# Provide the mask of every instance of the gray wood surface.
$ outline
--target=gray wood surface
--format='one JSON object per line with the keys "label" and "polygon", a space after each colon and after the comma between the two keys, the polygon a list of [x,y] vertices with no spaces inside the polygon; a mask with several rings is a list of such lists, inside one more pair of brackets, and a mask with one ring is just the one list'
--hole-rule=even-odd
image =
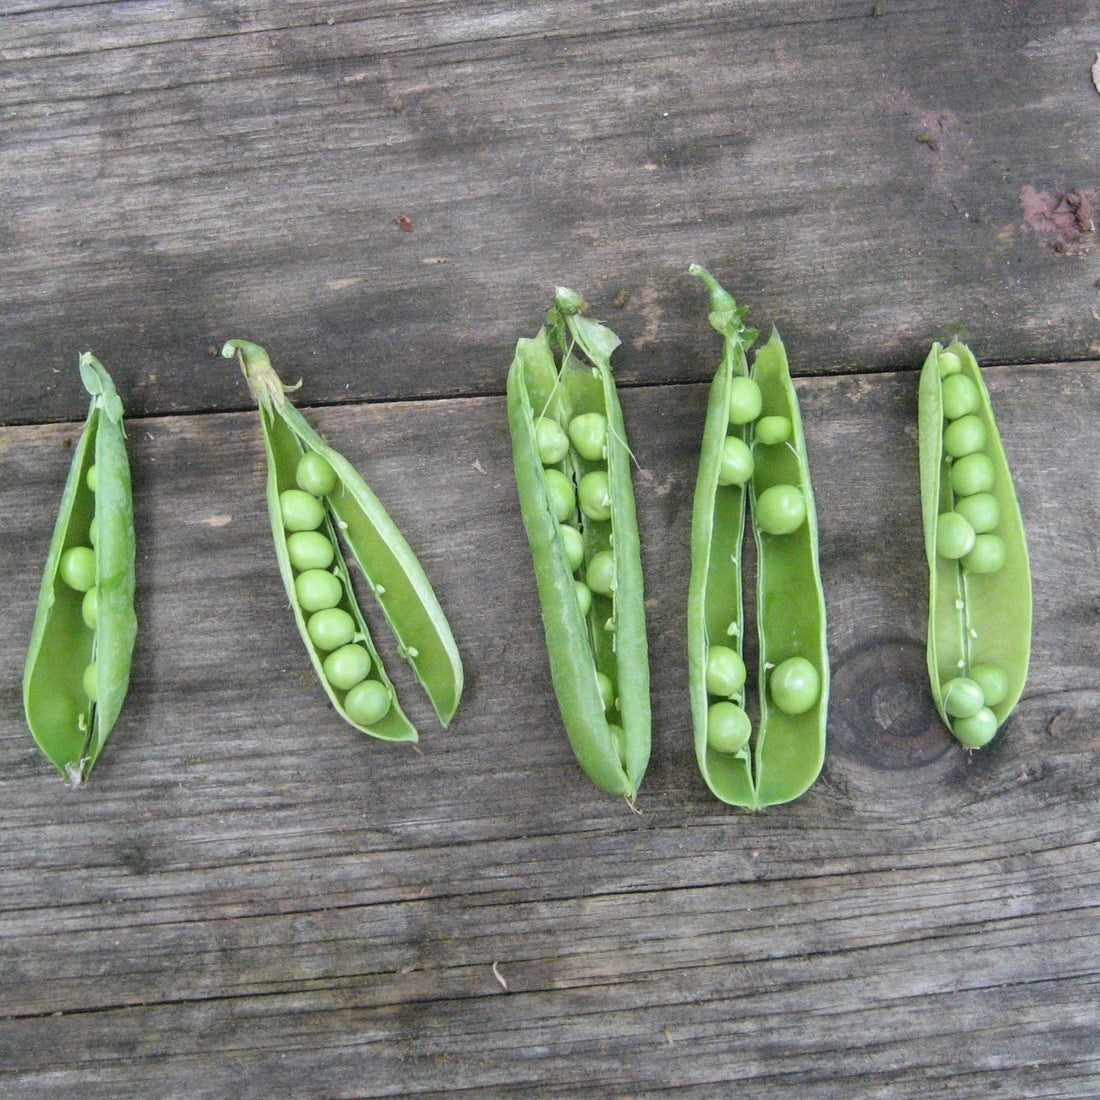
{"label": "gray wood surface", "polygon": [[[1100,271],[1088,211],[1099,195],[1096,0],[1052,4],[659,0],[599,3],[144,3],[27,1],[0,9],[0,382],[0,892],[0,1096],[89,1098],[684,1097],[1085,1100],[1100,1095],[1100,488]],[[708,262],[763,330],[780,325],[796,374],[817,498],[833,677],[826,767],[799,801],[752,816],[714,801],[695,769],[686,686],[685,619],[691,503],[706,391],[719,350],[690,261]],[[636,809],[593,788],[573,760],[551,693],[533,577],[515,495],[502,385],[516,338],[534,333],[556,282],[574,285],[625,340],[615,360],[634,455],[653,673],[654,754]],[[376,638],[422,742],[389,746],[358,735],[330,710],[296,635],[270,547],[259,424],[237,367],[215,355],[229,335],[266,343],[307,417],[364,473],[418,553],[453,623],[468,684],[452,729],[442,731],[376,614]],[[930,342],[960,332],[983,362],[1029,533],[1036,601],[1032,667],[1024,700],[992,746],[969,755],[950,739],[931,706],[924,660],[926,588],[917,481],[916,372]],[[85,347],[101,355],[126,399],[138,529],[138,642],[128,703],[87,787],[68,791],[26,731],[19,686],[41,570],[85,400],[74,365]]]}

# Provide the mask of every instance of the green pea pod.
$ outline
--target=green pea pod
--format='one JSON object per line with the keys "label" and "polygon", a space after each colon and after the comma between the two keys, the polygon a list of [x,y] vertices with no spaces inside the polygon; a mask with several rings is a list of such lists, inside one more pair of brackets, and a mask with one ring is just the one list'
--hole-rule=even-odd
{"label": "green pea pod", "polygon": [[[267,496],[278,563],[298,628],[319,678],[335,708],[351,725],[370,735],[391,741],[417,741],[417,731],[400,707],[355,596],[336,530],[362,571],[396,637],[401,655],[410,663],[444,726],[449,724],[457,708],[463,687],[463,669],[453,634],[428,579],[407,542],[378,499],[347,459],[325,443],[285,396],[286,389],[279,380],[264,349],[246,340],[229,340],[221,350],[225,357],[237,356],[259,407],[268,462]],[[325,651],[310,632],[310,616],[317,613],[303,606],[299,586],[303,571],[292,563],[281,500],[286,490],[298,490],[298,466],[306,455],[321,457],[334,476],[332,486],[319,496],[324,511],[317,528],[333,546],[331,564],[323,567],[339,580],[339,602],[329,605],[350,615],[356,627],[351,644],[364,646],[370,658],[370,673],[362,682],[378,681],[391,700],[383,715],[368,722],[358,717],[351,688],[345,688],[327,672]]]}
{"label": "green pea pod", "polygon": [[[520,339],[507,379],[507,404],[519,501],[534,564],[553,685],[569,741],[584,772],[602,789],[634,799],[647,768],[650,751],[649,675],[639,537],[630,472],[631,457],[610,361],[619,340],[609,329],[582,316],[583,303],[576,293],[560,287],[547,324],[534,339]],[[552,422],[569,442],[564,454],[540,455],[539,423]],[[598,425],[605,438],[595,447],[574,442],[581,416]],[[571,486],[581,501],[559,511],[551,481]],[[583,552],[574,570],[565,542],[565,527],[571,527]],[[606,565],[605,579],[596,583],[593,574]],[[575,572],[593,581],[591,589]]]}
{"label": "green pea pod", "polygon": [[[690,271],[703,279],[711,293],[710,323],[724,338],[724,354],[709,392],[693,509],[688,611],[689,685],[697,761],[711,792],[725,802],[754,809],[789,801],[804,793],[818,777],[824,758],[829,681],[824,598],[819,569],[817,519],[799,407],[781,340],[775,332],[757,354],[750,374],[746,355],[758,333],[744,325],[745,312],[706,270],[694,264]],[[760,648],[758,687],[760,720],[754,737],[745,708],[741,551],[746,515],[750,506],[757,549],[757,626]]]}
{"label": "green pea pod", "polygon": [[949,730],[969,749],[986,744],[1008,717],[1022,696],[1029,664],[1032,616],[1031,582],[1026,537],[1009,467],[980,368],[968,346],[954,340],[946,349],[934,342],[920,374],[918,407],[921,504],[930,583],[927,655],[933,701]]}
{"label": "green pea pod", "polygon": [[88,416],[71,464],[48,553],[24,671],[23,692],[26,720],[38,745],[73,787],[87,779],[120,713],[128,687],[136,627],[134,604],[135,576],[135,541],[129,464],[126,451],[122,404],[109,374],[90,353],[80,356],[79,368],[83,384],[92,397]]}

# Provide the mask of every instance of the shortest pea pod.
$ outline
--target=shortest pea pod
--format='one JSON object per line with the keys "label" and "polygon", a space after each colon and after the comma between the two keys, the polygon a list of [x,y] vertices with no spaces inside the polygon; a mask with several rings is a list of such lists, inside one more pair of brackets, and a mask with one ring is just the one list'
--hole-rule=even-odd
{"label": "shortest pea pod", "polygon": [[630,472],[631,457],[609,358],[620,340],[605,327],[582,316],[583,302],[574,292],[558,287],[556,306],[536,338],[519,340],[507,380],[507,405],[519,501],[535,569],[553,685],[571,747],[587,776],[602,789],[635,799],[650,755],[649,676],[639,537]]}
{"label": "shortest pea pod", "polygon": [[1023,691],[1029,661],[1032,613],[1031,582],[1026,538],[1010,471],[981,372],[968,346],[954,340],[947,349],[935,342],[922,369],[919,386],[919,455],[922,515],[930,579],[927,654],[933,700],[946,725],[963,745],[973,750],[988,743],[1016,705]]}
{"label": "shortest pea pod", "polygon": [[23,691],[26,719],[37,744],[73,787],[86,780],[116,722],[126,696],[137,626],[134,608],[135,546],[130,474],[123,425],[123,407],[108,372],[87,352],[78,361],[81,378],[92,399],[86,423],[72,460],[48,554],[24,672]]}
{"label": "shortest pea pod", "polygon": [[387,741],[417,741],[417,731],[397,702],[395,691],[374,645],[354,591],[336,530],[362,571],[396,637],[401,654],[409,661],[444,726],[450,724],[463,688],[463,669],[453,634],[433,590],[416,557],[383,506],[349,462],[324,441],[289,401],[264,349],[249,341],[229,340],[221,351],[227,359],[237,355],[260,411],[268,463],[267,496],[278,564],[300,633],[319,678],[338,713],[356,729]]}

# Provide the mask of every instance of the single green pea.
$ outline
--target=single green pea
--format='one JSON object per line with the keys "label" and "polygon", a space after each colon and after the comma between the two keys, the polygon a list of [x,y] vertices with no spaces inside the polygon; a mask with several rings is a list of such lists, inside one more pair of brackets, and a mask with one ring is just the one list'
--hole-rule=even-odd
{"label": "single green pea", "polygon": [[292,532],[317,530],[324,518],[324,506],[317,498],[300,489],[288,489],[279,494],[280,513],[285,530]]}
{"label": "single green pea", "polygon": [[544,471],[547,493],[552,513],[559,522],[564,522],[574,517],[576,506],[576,495],[572,480],[559,470],[555,468],[549,468]]}
{"label": "single green pea", "polygon": [[728,435],[723,439],[721,461],[718,476],[718,484],[724,486],[744,485],[752,476],[754,461],[751,449],[742,439],[734,435]]}
{"label": "single green pea", "polygon": [[343,586],[339,578],[327,570],[319,569],[310,569],[299,574],[294,581],[295,592],[301,609],[308,613],[334,607],[340,602],[343,596]]}
{"label": "single green pea", "polygon": [[356,644],[345,644],[328,655],[323,662],[323,669],[326,678],[331,685],[339,690],[347,691],[367,678],[371,665],[370,655],[364,646]]}
{"label": "single green pea", "polygon": [[391,704],[391,695],[386,686],[377,680],[365,680],[350,688],[344,700],[344,709],[353,722],[358,725],[370,727],[380,721],[389,711]]}
{"label": "single green pea", "polygon": [[940,515],[936,530],[936,542],[937,552],[943,557],[953,560],[961,558],[973,548],[976,536],[973,528],[963,516],[956,512],[945,512]]}
{"label": "single green pea", "polygon": [[943,433],[943,444],[945,453],[957,459],[983,450],[987,441],[987,429],[981,418],[973,414],[967,414],[949,423]]}
{"label": "single green pea", "polygon": [[797,486],[781,484],[770,487],[758,496],[755,503],[755,516],[758,527],[769,534],[778,535],[789,534],[796,530],[804,523],[807,514],[805,497]]}
{"label": "single green pea", "polygon": [[597,671],[596,676],[600,694],[605,712],[613,709],[615,702],[615,689],[614,684],[610,677],[605,673],[601,671]]}
{"label": "single green pea", "polygon": [[589,588],[593,593],[606,596],[611,595],[614,590],[615,582],[615,560],[612,552],[606,549],[597,552],[590,560],[586,572],[586,582]]}
{"label": "single green pea", "polygon": [[306,451],[298,461],[295,473],[295,480],[300,489],[318,498],[330,495],[337,486],[337,475],[328,460],[317,452]]}
{"label": "single green pea", "polygon": [[756,424],[754,430],[754,440],[766,445],[772,445],[786,442],[791,438],[792,430],[792,423],[788,417],[780,415],[771,415],[761,417]]}
{"label": "single green pea", "polygon": [[569,452],[569,438],[559,422],[551,417],[541,416],[535,420],[534,428],[536,447],[541,463],[545,466],[553,466],[562,461]]}
{"label": "single green pea", "polygon": [[1007,696],[1009,687],[1007,675],[1003,669],[998,666],[986,664],[978,664],[970,667],[969,672],[969,678],[980,686],[986,706],[993,707],[1001,703]]}
{"label": "single green pea", "polygon": [[98,671],[97,664],[94,660],[86,666],[84,670],[82,680],[84,692],[90,700],[94,702],[98,701]]}
{"label": "single green pea", "polygon": [[941,378],[945,379],[949,376],[958,374],[962,369],[962,363],[960,357],[953,352],[947,351],[941,351],[938,358],[939,372]]}
{"label": "single green pea", "polygon": [[985,453],[972,453],[957,459],[952,463],[949,475],[950,486],[957,496],[969,496],[974,494],[988,492],[994,485],[995,473],[992,461]]}
{"label": "single green pea", "polygon": [[588,461],[600,461],[605,457],[608,438],[608,423],[605,415],[597,411],[578,415],[570,421],[568,429],[569,437],[578,453]]}
{"label": "single green pea", "polygon": [[943,686],[943,703],[944,711],[953,718],[969,718],[977,714],[985,704],[984,695],[980,684],[971,678],[959,676],[949,680]]}
{"label": "single green pea", "polygon": [[566,559],[571,571],[575,573],[584,562],[584,544],[582,534],[574,527],[567,524],[561,524],[560,531],[565,551]]}
{"label": "single green pea", "polygon": [[612,741],[621,764],[625,768],[627,765],[626,737],[625,732],[621,726],[614,724],[609,724],[608,727]]}
{"label": "single green pea", "polygon": [[79,592],[87,592],[95,583],[95,553],[90,547],[77,546],[68,548],[62,555],[58,567],[58,573],[65,584]]}
{"label": "single green pea", "polygon": [[782,662],[773,669],[769,678],[769,687],[772,700],[779,709],[789,715],[802,714],[814,706],[820,696],[821,686],[820,674],[811,662],[802,657],[792,657]]}
{"label": "single green pea", "polygon": [[592,602],[592,592],[584,581],[580,580],[575,580],[575,589],[578,603],[582,618],[586,618],[591,610]]}
{"label": "single green pea", "polygon": [[718,752],[732,754],[741,751],[749,742],[751,735],[751,722],[745,711],[734,703],[723,700],[710,705],[707,716],[707,746]]}
{"label": "single green pea", "polygon": [[337,650],[351,642],[356,632],[356,625],[352,616],[341,608],[333,606],[313,613],[307,621],[307,631],[311,640],[318,649],[326,651]]}
{"label": "single green pea", "polygon": [[965,517],[976,533],[981,534],[994,530],[1000,522],[1001,515],[999,502],[996,497],[986,491],[969,496],[958,497],[954,504],[954,511]]}
{"label": "single green pea", "polygon": [[712,695],[728,698],[741,691],[746,681],[747,671],[742,657],[732,648],[719,645],[712,645],[708,649],[705,674],[707,691]]}
{"label": "single green pea", "polygon": [[94,493],[97,491],[98,475],[97,466],[93,463],[88,469],[86,476],[86,484],[88,489]]}
{"label": "single green pea", "polygon": [[336,549],[332,541],[322,532],[314,530],[292,532],[287,538],[286,543],[289,560],[295,571],[300,572],[311,569],[329,569],[335,558]]}
{"label": "single green pea", "polygon": [[988,707],[984,707],[972,716],[955,720],[951,726],[953,735],[967,748],[979,748],[989,743],[997,729],[997,720],[992,710]]}
{"label": "single green pea", "polygon": [[98,515],[94,515],[89,526],[89,542],[94,547],[96,546],[98,537]]}
{"label": "single green pea", "polygon": [[981,400],[979,390],[971,378],[960,373],[944,378],[942,386],[941,397],[944,416],[951,421],[978,411]]}
{"label": "single green pea", "polygon": [[98,588],[94,586],[87,590],[82,601],[82,617],[85,624],[91,630],[95,629],[98,617]]}
{"label": "single green pea", "polygon": [[593,470],[583,476],[578,487],[578,494],[581,510],[588,518],[598,521],[610,520],[611,512],[611,502],[608,476],[606,470]]}
{"label": "single green pea", "polygon": [[729,422],[736,426],[747,424],[759,417],[762,410],[763,402],[762,393],[758,384],[754,379],[744,375],[737,375],[731,380],[729,390]]}
{"label": "single green pea", "polygon": [[998,535],[990,533],[977,534],[974,544],[970,551],[960,560],[964,569],[971,573],[980,574],[996,573],[1004,567],[1007,555],[1004,542]]}

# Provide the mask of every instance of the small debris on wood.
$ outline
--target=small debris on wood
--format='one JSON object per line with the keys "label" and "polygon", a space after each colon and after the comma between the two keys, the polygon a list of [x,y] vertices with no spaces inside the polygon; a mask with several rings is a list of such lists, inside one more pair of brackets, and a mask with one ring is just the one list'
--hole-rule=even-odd
{"label": "small debris on wood", "polygon": [[412,232],[414,228],[414,225],[411,219],[407,215],[402,215],[394,219],[396,225],[402,230],[406,232]]}
{"label": "small debris on wood", "polygon": [[494,961],[492,965],[492,973],[504,990],[508,990],[508,983],[500,971],[498,962]]}
{"label": "small debris on wood", "polygon": [[628,291],[622,288],[615,296],[612,301],[612,304],[615,308],[622,309],[627,305],[630,299],[630,295]]}
{"label": "small debris on wood", "polygon": [[1063,708],[1054,715],[1048,724],[1047,733],[1053,740],[1061,740],[1068,730],[1075,716],[1073,708]]}
{"label": "small debris on wood", "polygon": [[1094,86],[1100,93],[1100,53],[1099,51],[1091,70]]}

